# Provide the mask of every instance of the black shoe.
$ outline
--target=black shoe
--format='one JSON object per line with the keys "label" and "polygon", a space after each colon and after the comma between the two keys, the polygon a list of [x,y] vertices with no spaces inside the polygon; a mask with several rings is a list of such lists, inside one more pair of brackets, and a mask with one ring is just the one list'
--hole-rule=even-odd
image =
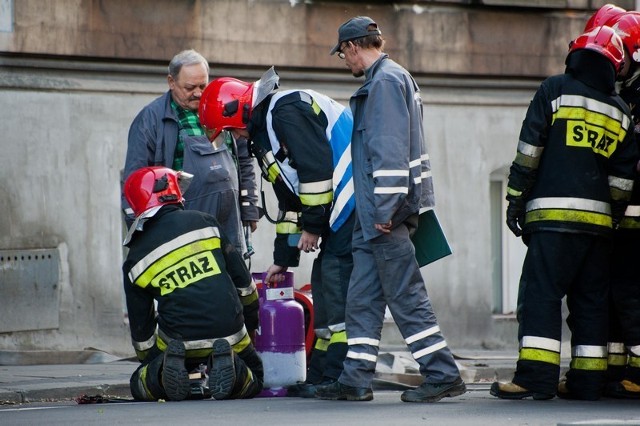
{"label": "black shoe", "polygon": [[453,397],[461,395],[466,392],[466,384],[459,378],[453,382],[432,384],[430,383],[424,383],[417,388],[408,390],[402,393],[401,400],[405,402],[436,402],[445,397]]}
{"label": "black shoe", "polygon": [[326,386],[318,386],[315,394],[316,398],[328,400],[337,400],[360,401],[369,401],[373,399],[373,393],[371,388],[357,387],[353,387],[341,384],[339,381],[335,381],[335,382]]}
{"label": "black shoe", "polygon": [[305,382],[297,383],[293,385],[287,387],[287,397],[314,398],[316,397],[316,390],[320,387],[327,386],[334,383],[335,379],[330,380],[325,380],[320,383],[313,383]]}
{"label": "black shoe", "polygon": [[236,374],[235,373],[234,356],[233,351],[228,341],[224,339],[217,339],[213,345],[213,352],[209,358],[208,372],[209,376],[208,381],[209,390],[214,399],[219,400],[228,398],[231,394],[235,385]]}
{"label": "black shoe", "polygon": [[494,382],[491,387],[490,394],[499,398],[504,399],[518,400],[523,398],[532,397],[536,400],[545,400],[552,399],[555,395],[551,394],[541,393],[529,390],[511,382],[506,383]]}
{"label": "black shoe", "polygon": [[179,340],[172,340],[169,344],[164,353],[164,357],[162,375],[162,384],[169,400],[178,401],[186,399],[190,393],[190,382],[188,372],[185,366],[185,356],[186,350],[183,342]]}

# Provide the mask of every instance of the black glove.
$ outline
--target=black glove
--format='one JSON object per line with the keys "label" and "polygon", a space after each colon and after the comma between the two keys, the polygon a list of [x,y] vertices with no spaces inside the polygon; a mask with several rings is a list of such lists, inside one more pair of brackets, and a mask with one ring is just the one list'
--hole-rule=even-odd
{"label": "black glove", "polygon": [[525,212],[524,203],[520,202],[511,201],[508,205],[506,213],[506,223],[508,227],[511,231],[516,237],[520,237],[522,234],[522,227],[524,224],[524,216]]}
{"label": "black glove", "polygon": [[611,207],[612,225],[613,229],[617,229],[620,223],[624,216],[626,210],[627,204],[626,202],[618,201],[611,201]]}

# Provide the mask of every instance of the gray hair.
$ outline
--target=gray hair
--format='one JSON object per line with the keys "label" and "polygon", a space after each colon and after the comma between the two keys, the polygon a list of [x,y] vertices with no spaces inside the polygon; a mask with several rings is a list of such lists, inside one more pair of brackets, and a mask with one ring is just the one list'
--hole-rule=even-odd
{"label": "gray hair", "polygon": [[206,59],[199,53],[192,49],[184,50],[174,56],[170,62],[168,69],[169,75],[175,79],[176,79],[183,66],[188,65],[186,66],[193,65],[203,63],[206,67],[207,73],[209,73],[209,65]]}

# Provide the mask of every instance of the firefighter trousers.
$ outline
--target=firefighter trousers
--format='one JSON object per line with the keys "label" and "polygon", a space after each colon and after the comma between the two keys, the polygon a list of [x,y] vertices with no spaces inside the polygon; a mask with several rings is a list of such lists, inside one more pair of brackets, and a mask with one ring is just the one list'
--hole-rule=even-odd
{"label": "firefighter trousers", "polygon": [[608,298],[610,269],[611,241],[605,237],[587,234],[564,232],[534,232],[530,236],[519,287],[517,315],[519,326],[518,334],[520,346],[519,358],[513,382],[532,391],[552,395],[556,394],[559,379],[562,318],[561,314],[562,300],[565,295],[568,309],[567,324],[571,332],[571,364],[566,376],[568,391],[579,399],[596,399],[600,397],[606,374],[608,315]]}
{"label": "firefighter trousers", "polygon": [[608,379],[612,381],[629,380],[640,385],[640,263],[637,258],[637,251],[640,245],[640,230],[617,230],[614,240],[611,275],[610,307],[611,311],[610,315],[611,321],[609,329],[609,368]]}
{"label": "firefighter trousers", "polygon": [[353,266],[352,247],[351,243],[355,218],[353,212],[348,220],[335,232],[329,231],[323,239],[320,252],[313,265],[311,277],[311,283],[314,308],[314,329],[316,333],[317,341],[312,353],[307,375],[307,381],[311,383],[318,383],[329,380],[335,380],[340,376],[347,351],[347,337],[345,329],[345,306],[348,287]]}
{"label": "firefighter trousers", "polygon": [[388,234],[384,234],[369,241],[365,241],[360,223],[356,217],[353,239],[353,255],[354,265],[347,296],[346,321],[349,349],[339,381],[343,384],[356,387],[370,387],[374,376],[385,312],[388,307],[411,353],[420,366],[420,371],[427,383],[452,383],[460,377],[458,368],[440,330],[428,296],[426,288],[415,257],[415,251],[409,235],[410,227],[405,223],[400,223]]}

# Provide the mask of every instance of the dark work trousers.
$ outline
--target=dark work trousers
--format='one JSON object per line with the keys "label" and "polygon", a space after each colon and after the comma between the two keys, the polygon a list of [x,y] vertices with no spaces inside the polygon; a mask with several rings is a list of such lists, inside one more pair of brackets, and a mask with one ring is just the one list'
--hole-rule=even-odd
{"label": "dark work trousers", "polygon": [[318,342],[312,353],[306,381],[313,383],[329,380],[336,380],[342,372],[344,359],[348,350],[345,326],[345,307],[348,287],[353,266],[352,247],[351,243],[355,218],[353,212],[348,219],[336,232],[330,231],[323,238],[318,256],[315,260],[312,269],[311,282],[314,311],[314,329],[318,338]]}
{"label": "dark work trousers", "polygon": [[388,306],[397,326],[414,358],[420,366],[420,372],[428,383],[452,383],[460,377],[458,368],[440,330],[428,296],[426,288],[416,260],[414,247],[409,235],[409,228],[406,223],[400,223],[388,233],[365,242],[360,222],[356,219],[353,238],[353,251],[354,265],[347,296],[346,320],[349,349],[339,382],[348,386],[370,387],[374,377],[385,311]]}
{"label": "dark work trousers", "polygon": [[[572,359],[570,369],[567,374],[567,388],[572,394],[587,399],[597,399],[601,394],[606,372],[606,351],[608,328],[608,301],[611,241],[601,236],[566,232],[536,232],[530,235],[519,288],[517,314],[519,325],[520,356],[513,382],[532,391],[554,395],[557,389],[560,367],[560,348],[562,321],[561,312],[562,298],[566,295],[569,312],[567,323],[571,332]],[[543,346],[525,347],[527,341],[546,342]],[[557,351],[555,360],[550,362],[553,349]]]}
{"label": "dark work trousers", "polygon": [[[609,380],[616,381],[626,379],[640,385],[640,263],[638,257],[640,246],[640,230],[621,229],[615,232],[611,276],[611,314],[612,322],[610,328],[609,342],[622,342],[628,351],[629,361],[627,366],[620,375],[609,374]],[[616,371],[619,363],[613,366],[609,365],[610,370]]]}

